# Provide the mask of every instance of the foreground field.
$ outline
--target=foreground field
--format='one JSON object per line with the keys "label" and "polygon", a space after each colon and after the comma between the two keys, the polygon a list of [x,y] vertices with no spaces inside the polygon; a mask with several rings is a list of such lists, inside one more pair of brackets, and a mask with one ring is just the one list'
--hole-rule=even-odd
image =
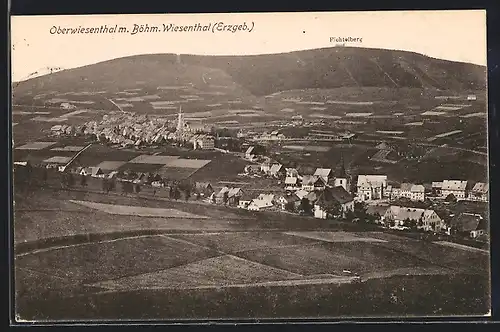
{"label": "foreground field", "polygon": [[[279,214],[254,214],[187,203],[160,201],[142,201],[136,198],[98,196],[64,191],[43,192],[29,200],[19,198],[16,204],[15,234],[16,248],[15,266],[16,313],[22,320],[151,319],[169,319],[321,317],[392,315],[482,315],[489,311],[488,253],[417,240],[378,231],[360,230],[337,222],[335,228],[324,221],[300,217],[279,219]],[[141,207],[144,211],[163,208],[163,215],[135,215]],[[117,216],[109,206],[126,205],[130,207]],[[96,200],[108,208],[96,211]],[[205,218],[193,218],[182,210]],[[76,204],[70,200],[77,200],[86,204]]]}

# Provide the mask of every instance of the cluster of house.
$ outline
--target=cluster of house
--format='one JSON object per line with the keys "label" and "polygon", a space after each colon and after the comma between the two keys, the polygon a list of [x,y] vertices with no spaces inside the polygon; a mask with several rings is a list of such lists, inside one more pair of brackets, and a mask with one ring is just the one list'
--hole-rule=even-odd
{"label": "cluster of house", "polygon": [[357,181],[357,193],[356,198],[360,201],[369,201],[386,199],[391,200],[396,200],[400,198],[405,198],[414,201],[425,201],[425,187],[421,184],[403,183],[398,187],[388,184],[388,179],[386,175],[359,175]]}
{"label": "cluster of house", "polygon": [[446,199],[451,194],[458,200],[466,200],[487,202],[489,185],[487,183],[458,180],[444,180],[440,182],[434,182],[427,188],[422,184],[402,183],[399,187],[388,185],[387,175],[359,175],[357,182],[357,194],[356,196],[359,201],[369,201],[386,199],[391,200],[402,198],[406,198],[413,201],[423,201],[428,197]]}
{"label": "cluster of house", "polygon": [[344,216],[349,211],[353,211],[354,207],[354,201],[352,196],[341,187],[330,187],[326,188],[320,192],[314,191],[299,190],[293,193],[277,194],[279,193],[260,193],[243,191],[240,187],[224,187],[216,192],[214,191],[210,192],[204,191],[205,200],[210,203],[223,204],[253,211],[274,210],[287,210],[298,211],[305,198],[316,218],[326,219],[328,216],[328,208],[334,201],[339,203],[338,216]]}
{"label": "cluster of house", "polygon": [[257,141],[278,141],[286,139],[286,136],[278,131],[276,130],[270,133],[266,132],[264,132],[261,134],[257,136],[254,136],[253,139]]}
{"label": "cluster of house", "polygon": [[102,121],[90,121],[81,125],[73,127],[74,129],[71,131],[63,126],[55,126],[51,128],[52,133],[60,135],[63,134],[74,134],[94,135],[99,138],[104,138],[108,141],[115,144],[120,144],[124,147],[134,146],[138,146],[142,144],[158,144],[168,139],[172,132],[169,128],[166,120],[158,118],[148,118],[146,115],[138,116],[133,113],[111,112],[103,117]]}
{"label": "cluster of house", "polygon": [[55,125],[51,127],[51,133],[59,136],[62,135],[73,135],[76,133],[77,133],[78,128],[76,126],[66,125],[68,124],[64,124],[62,125]]}
{"label": "cluster of house", "polygon": [[[260,194],[256,197],[247,197],[240,202],[239,207],[251,210],[257,210],[274,207],[283,210],[298,210],[304,199],[308,201],[316,218],[327,219],[330,205],[335,204],[339,206],[338,214],[343,215],[354,209],[354,198],[349,192],[349,182],[343,165],[335,171],[329,168],[318,168],[311,174],[302,175],[297,168],[287,168],[280,164],[267,159],[259,165],[247,165],[244,170],[245,174],[259,174],[283,180],[285,194]],[[247,153],[251,152],[250,148]]]}
{"label": "cluster of house", "polygon": [[281,133],[277,130],[275,130],[269,133],[270,132],[264,131],[263,133],[259,133],[251,131],[246,132],[241,130],[237,133],[237,138],[247,138],[251,139],[255,141],[278,141],[286,139],[286,136],[282,133]]}
{"label": "cluster of house", "polygon": [[489,184],[480,182],[472,183],[471,181],[453,180],[445,180],[441,182],[432,182],[432,190],[438,197],[445,198],[452,194],[457,200],[465,200],[487,202],[488,200]]}
{"label": "cluster of house", "polygon": [[109,112],[100,122],[94,121],[90,121],[80,126],[76,126],[56,125],[51,128],[52,133],[58,135],[71,135],[75,134],[94,135],[98,138],[103,138],[114,144],[119,144],[123,147],[129,147],[153,144],[158,144],[168,141],[184,141],[192,143],[195,149],[213,149],[215,141],[214,137],[206,133],[207,129],[204,125],[191,124],[185,121],[182,113],[179,113],[176,129],[173,124],[164,119],[156,117],[150,117],[127,112]]}

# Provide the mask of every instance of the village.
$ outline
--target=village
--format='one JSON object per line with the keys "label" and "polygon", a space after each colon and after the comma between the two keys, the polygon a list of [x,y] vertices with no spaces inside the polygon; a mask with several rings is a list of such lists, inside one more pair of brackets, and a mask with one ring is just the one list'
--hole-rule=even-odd
{"label": "village", "polygon": [[[310,168],[290,167],[273,159],[255,144],[265,141],[278,141],[287,139],[278,129],[268,133],[238,132],[237,137],[245,141],[245,152],[236,152],[215,147],[226,137],[219,138],[214,128],[192,121],[187,121],[180,108],[175,121],[127,112],[112,112],[104,116],[100,122],[91,121],[79,126],[59,125],[53,126],[49,132],[58,138],[79,135],[90,136],[100,144],[110,144],[118,149],[152,147],[167,143],[174,146],[187,147],[193,150],[202,150],[233,154],[247,163],[238,173],[238,178],[253,180],[264,178],[274,189],[249,190],[239,187],[237,182],[224,185],[202,181],[190,181],[189,176],[173,178],[167,172],[139,171],[108,166],[114,162],[103,162],[97,166],[79,167],[72,166],[81,151],[73,157],[52,157],[40,166],[71,175],[62,180],[67,187],[77,182],[70,177],[81,176],[80,184],[87,186],[88,178],[101,179],[103,183],[99,187],[108,192],[116,189],[115,180],[122,183],[123,192],[145,194],[148,186],[153,195],[179,199],[183,191],[186,200],[192,198],[199,202],[221,205],[254,211],[271,211],[283,213],[294,213],[319,219],[346,220],[354,222],[371,222],[390,229],[403,231],[415,230],[440,234],[461,234],[469,239],[484,240],[487,236],[488,226],[483,215],[464,210],[456,214],[445,206],[459,202],[487,203],[488,199],[488,184],[474,181],[447,179],[429,184],[419,183],[401,183],[395,186],[387,175],[360,174],[353,176],[346,170],[343,155],[336,168]],[[147,163],[146,159],[170,159],[155,152],[152,156],[141,156],[144,160],[136,163]],[[354,134],[345,133],[326,139],[341,140],[352,138]],[[200,168],[210,161],[198,160]],[[17,166],[26,166],[27,162],[16,162]],[[197,162],[190,159],[184,159],[188,163]]]}
{"label": "village", "polygon": [[[194,182],[187,179],[171,179],[159,173],[115,170],[111,172],[104,167],[71,167],[68,162],[65,166],[60,166],[56,163],[45,163],[44,182],[48,176],[47,169],[52,169],[64,175],[61,181],[65,187],[81,186],[88,187],[91,182],[100,181],[95,187],[107,192],[120,190],[115,182],[121,183],[121,192],[129,194],[138,193],[177,200],[182,198],[203,204],[212,204],[253,211],[270,211],[278,213],[290,213],[320,219],[372,223],[392,230],[425,232],[448,235],[459,234],[467,238],[482,241],[486,238],[488,226],[483,215],[467,211],[455,214],[439,207],[462,202],[480,204],[488,202],[488,183],[448,179],[428,185],[413,183],[402,183],[398,186],[392,185],[387,175],[360,174],[355,177],[349,175],[342,160],[336,168],[317,168],[312,172],[286,166],[261,153],[257,153],[254,146],[249,146],[245,152],[236,154],[248,163],[237,175],[242,179],[263,179],[274,184],[274,190],[245,190],[239,186],[227,184],[220,188],[220,184],[203,181]],[[180,112],[177,127],[172,136],[179,141],[187,138],[198,142],[198,148],[210,150],[214,150],[213,139],[210,144],[203,140],[207,135],[199,132],[193,133],[185,122]],[[149,136],[145,139],[163,134],[164,126],[157,125],[158,131],[149,131]],[[88,126],[85,130],[99,134],[99,126]],[[136,127],[133,133],[127,134],[138,140],[141,131]],[[26,168],[27,162],[15,162],[17,170]],[[102,121],[116,121],[124,118],[118,117]],[[153,155],[149,158],[163,157]],[[122,130],[126,134],[127,128]]]}

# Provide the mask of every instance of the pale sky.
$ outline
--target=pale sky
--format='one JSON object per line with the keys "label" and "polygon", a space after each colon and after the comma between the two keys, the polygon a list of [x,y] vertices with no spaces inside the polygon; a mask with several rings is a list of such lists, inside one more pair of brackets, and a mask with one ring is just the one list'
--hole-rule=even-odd
{"label": "pale sky", "polygon": [[[12,80],[17,81],[26,79],[28,75],[47,67],[73,68],[130,55],[160,53],[172,53],[210,55],[242,55],[278,53],[335,46],[335,41],[331,42],[331,37],[343,37],[362,38],[361,42],[345,43],[346,46],[407,50],[442,59],[486,65],[486,11],[481,10],[442,11],[340,12],[278,13],[198,14],[102,15],[62,16],[11,16]],[[91,28],[103,25],[125,27],[131,32],[134,24],[160,27],[158,32],[132,34],[128,33],[102,34],[50,34],[51,28]],[[224,32],[220,31],[192,32],[163,32],[163,24],[183,26],[196,24],[205,25],[211,24],[210,30],[218,22],[225,24],[245,24],[253,31]]]}

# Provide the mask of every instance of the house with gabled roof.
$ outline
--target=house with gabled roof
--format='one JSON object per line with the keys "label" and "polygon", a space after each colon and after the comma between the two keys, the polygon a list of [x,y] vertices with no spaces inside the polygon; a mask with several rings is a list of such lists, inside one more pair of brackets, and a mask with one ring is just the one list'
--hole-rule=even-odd
{"label": "house with gabled roof", "polygon": [[276,203],[279,204],[282,210],[286,210],[288,204],[294,204],[294,209],[298,209],[301,199],[295,194],[290,194],[288,195],[282,195],[277,198]]}
{"label": "house with gabled roof", "polygon": [[301,189],[297,191],[296,190],[295,195],[301,200],[308,195],[309,192],[305,190]]}
{"label": "house with gabled roof", "polygon": [[348,211],[354,211],[354,197],[349,193],[341,186],[331,188],[327,188],[320,193],[314,203],[314,217],[317,218],[324,219],[328,218],[330,213],[329,208],[333,205],[338,204],[339,207],[338,216],[345,216]]}
{"label": "house with gabled roof", "polygon": [[302,179],[302,189],[308,191],[321,190],[325,189],[326,185],[326,183],[322,177],[311,175],[304,175]]}
{"label": "house with gabled roof", "polygon": [[282,176],[283,172],[283,167],[281,164],[277,163],[274,164],[273,163],[269,171],[269,175],[276,178]]}
{"label": "house with gabled roof", "polygon": [[411,197],[411,187],[414,185],[411,183],[401,183],[400,188],[400,196],[401,198],[405,198],[410,199]]}
{"label": "house with gabled roof", "polygon": [[406,220],[408,220],[416,223],[416,227],[425,231],[432,231],[438,233],[443,231],[447,228],[444,222],[434,210],[428,209],[412,208],[408,207],[396,206],[390,206],[385,213],[383,217],[384,222],[393,222],[396,227],[400,227],[404,226]]}
{"label": "house with gabled roof", "polygon": [[413,184],[410,190],[410,199],[413,201],[424,201],[425,199],[425,188],[424,186],[420,184],[419,185]]}
{"label": "house with gabled roof", "polygon": [[314,173],[313,175],[319,177],[323,179],[325,183],[328,183],[329,181],[329,177],[332,171],[330,168],[317,168]]}
{"label": "house with gabled roof", "polygon": [[451,223],[451,230],[455,233],[466,235],[475,238],[488,233],[488,229],[486,221],[481,215],[472,213],[465,213],[465,212],[457,215],[452,218]]}
{"label": "house with gabled roof", "polygon": [[201,197],[208,197],[215,191],[209,182],[196,182],[195,187],[195,191],[200,194]]}
{"label": "house with gabled roof", "polygon": [[488,202],[488,197],[489,185],[488,183],[477,182],[469,192],[468,195],[468,199],[472,201]]}
{"label": "house with gabled roof", "polygon": [[254,198],[253,194],[252,194],[248,192],[243,192],[241,196],[239,197],[238,208],[247,209],[250,204]]}
{"label": "house with gabled roof", "polygon": [[228,193],[228,203],[231,205],[238,205],[239,201],[240,198],[243,193],[244,192],[240,189],[242,188],[236,188],[234,187],[230,189]]}
{"label": "house with gabled roof", "polygon": [[270,160],[266,160],[262,162],[260,166],[260,171],[266,174],[268,174],[271,168],[272,163],[271,162]]}
{"label": "house with gabled roof", "polygon": [[287,177],[292,177],[299,178],[300,180],[300,176],[298,170],[295,168],[285,168],[286,176]]}
{"label": "house with gabled roof", "polygon": [[[224,203],[224,197],[225,197],[229,198],[229,194],[230,188],[225,186],[226,187],[221,188],[221,190],[215,195],[216,203],[220,204]],[[227,193],[227,197],[226,195]]]}
{"label": "house with gabled roof", "polygon": [[273,207],[274,198],[274,194],[260,194],[257,198],[252,200],[250,204],[248,205],[247,209],[253,211],[260,211],[260,210],[269,208]]}
{"label": "house with gabled roof", "polygon": [[285,190],[292,191],[300,189],[299,183],[298,182],[298,178],[294,177],[286,177],[285,180]]}
{"label": "house with gabled roof", "polygon": [[458,180],[444,180],[442,185],[441,192],[441,197],[445,199],[448,195],[453,194],[456,198],[458,200],[467,198],[466,193],[468,181]]}
{"label": "house with gabled roof", "polygon": [[424,201],[425,199],[425,189],[423,185],[418,185],[411,183],[402,183],[399,190],[399,197],[406,198],[413,201]]}
{"label": "house with gabled roof", "polygon": [[100,177],[104,174],[100,167],[86,167],[82,169],[79,174],[82,175],[96,177]]}

